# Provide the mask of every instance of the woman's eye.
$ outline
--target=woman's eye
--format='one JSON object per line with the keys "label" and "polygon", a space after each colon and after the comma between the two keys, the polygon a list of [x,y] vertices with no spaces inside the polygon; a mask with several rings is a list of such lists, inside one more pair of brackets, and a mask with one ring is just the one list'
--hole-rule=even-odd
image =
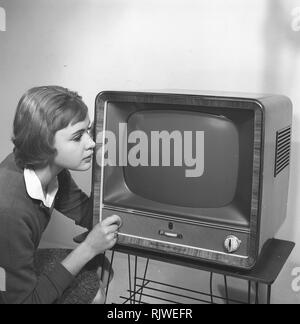
{"label": "woman's eye", "polygon": [[76,136],[72,139],[73,141],[77,142],[81,141],[82,138],[85,133],[87,133],[91,138],[92,134],[92,127],[87,128],[84,132],[82,132]]}
{"label": "woman's eye", "polygon": [[81,140],[82,136],[81,134],[80,136],[78,136],[74,138],[73,137],[73,141],[79,142]]}

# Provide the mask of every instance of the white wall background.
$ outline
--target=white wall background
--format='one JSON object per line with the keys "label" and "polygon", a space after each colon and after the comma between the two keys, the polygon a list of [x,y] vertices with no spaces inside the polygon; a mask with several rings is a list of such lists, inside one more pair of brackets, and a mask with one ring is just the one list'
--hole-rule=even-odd
{"label": "white wall background", "polygon": [[[12,149],[10,141],[13,116],[18,99],[29,88],[36,85],[57,84],[76,90],[82,95],[92,116],[95,97],[100,90],[186,89],[281,93],[290,97],[294,104],[293,144],[291,178],[287,219],[277,237],[295,241],[297,246],[273,288],[273,302],[300,303],[300,292],[292,291],[291,284],[294,278],[291,274],[292,269],[300,266],[300,212],[299,170],[300,150],[300,30],[300,8],[300,0],[105,0],[0,0],[0,6],[6,11],[6,32],[0,31],[0,156],[1,161]],[[44,245],[72,246],[72,237],[80,230],[56,213],[44,237]],[[87,192],[90,188],[90,172],[74,175]]]}

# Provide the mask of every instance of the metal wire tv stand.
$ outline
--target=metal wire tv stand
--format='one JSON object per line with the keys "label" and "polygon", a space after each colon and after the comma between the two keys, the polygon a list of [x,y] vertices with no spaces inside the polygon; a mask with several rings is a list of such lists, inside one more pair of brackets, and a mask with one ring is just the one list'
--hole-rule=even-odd
{"label": "metal wire tv stand", "polygon": [[[126,253],[128,257],[128,271],[129,275],[128,282],[128,289],[125,295],[119,296],[124,304],[145,304],[145,299],[149,300],[149,297],[155,303],[163,303],[167,304],[178,303],[175,298],[184,297],[194,303],[209,303],[218,304],[223,303],[248,304],[271,303],[271,288],[286,262],[295,245],[293,242],[275,239],[271,239],[265,246],[255,267],[250,270],[243,270],[196,261],[148,251],[116,245],[112,253],[110,263],[113,268],[114,252]],[[154,280],[148,277],[148,268],[150,260],[154,260],[179,265],[204,271],[209,273],[210,277],[210,289],[208,292],[191,290],[184,287],[170,285],[160,281]],[[228,289],[227,280],[228,277],[243,279],[248,287],[247,294],[247,300],[238,300],[230,297]],[[225,297],[216,295],[212,292],[213,280],[213,276],[216,274],[223,276],[224,284]],[[263,301],[259,294],[261,284],[267,288],[267,293]],[[144,269],[138,269],[139,258],[144,258],[145,264]],[[254,293],[254,298],[251,292],[253,284],[255,288]],[[158,297],[162,292],[168,297]],[[192,293],[194,297],[188,297]],[[138,274],[142,272],[142,277]],[[109,287],[106,288],[108,293]]]}

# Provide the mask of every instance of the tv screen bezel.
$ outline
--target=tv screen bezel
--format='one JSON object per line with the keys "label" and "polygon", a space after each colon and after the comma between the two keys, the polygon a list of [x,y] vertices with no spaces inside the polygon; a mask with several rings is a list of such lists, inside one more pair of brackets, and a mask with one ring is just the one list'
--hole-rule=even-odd
{"label": "tv screen bezel", "polygon": [[[251,210],[249,234],[249,264],[257,257],[258,240],[255,239],[258,234],[258,230],[260,217],[260,209],[261,191],[260,184],[261,170],[263,151],[263,142],[262,140],[264,131],[263,114],[263,108],[259,101],[251,97],[215,95],[200,93],[202,94],[141,92],[107,91],[99,93],[96,99],[95,112],[95,135],[105,129],[106,111],[109,102],[122,102],[155,103],[172,105],[172,104],[213,107],[237,109],[250,109],[254,111],[254,143],[252,181]],[[103,197],[102,193],[103,179],[103,169],[97,163],[94,155],[93,174],[93,181],[92,185],[94,198],[97,197],[101,199],[94,199],[93,223],[95,224],[101,221],[101,211],[103,207]],[[99,146],[96,142],[96,152]]]}

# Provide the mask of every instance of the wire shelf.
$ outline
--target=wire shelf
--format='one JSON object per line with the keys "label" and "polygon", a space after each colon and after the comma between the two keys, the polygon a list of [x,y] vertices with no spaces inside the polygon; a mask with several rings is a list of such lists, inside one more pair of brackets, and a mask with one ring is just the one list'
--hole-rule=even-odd
{"label": "wire shelf", "polygon": [[136,290],[130,289],[127,290],[127,296],[120,296],[120,298],[123,302],[123,304],[142,304],[157,303],[180,304],[194,303],[215,304],[230,304],[245,304],[249,303],[249,299],[247,302],[231,298],[228,297],[228,290],[226,293],[226,297],[224,297],[210,293],[202,291],[198,291],[178,286],[176,286],[153,280],[147,278],[135,277],[136,285],[135,284]]}

